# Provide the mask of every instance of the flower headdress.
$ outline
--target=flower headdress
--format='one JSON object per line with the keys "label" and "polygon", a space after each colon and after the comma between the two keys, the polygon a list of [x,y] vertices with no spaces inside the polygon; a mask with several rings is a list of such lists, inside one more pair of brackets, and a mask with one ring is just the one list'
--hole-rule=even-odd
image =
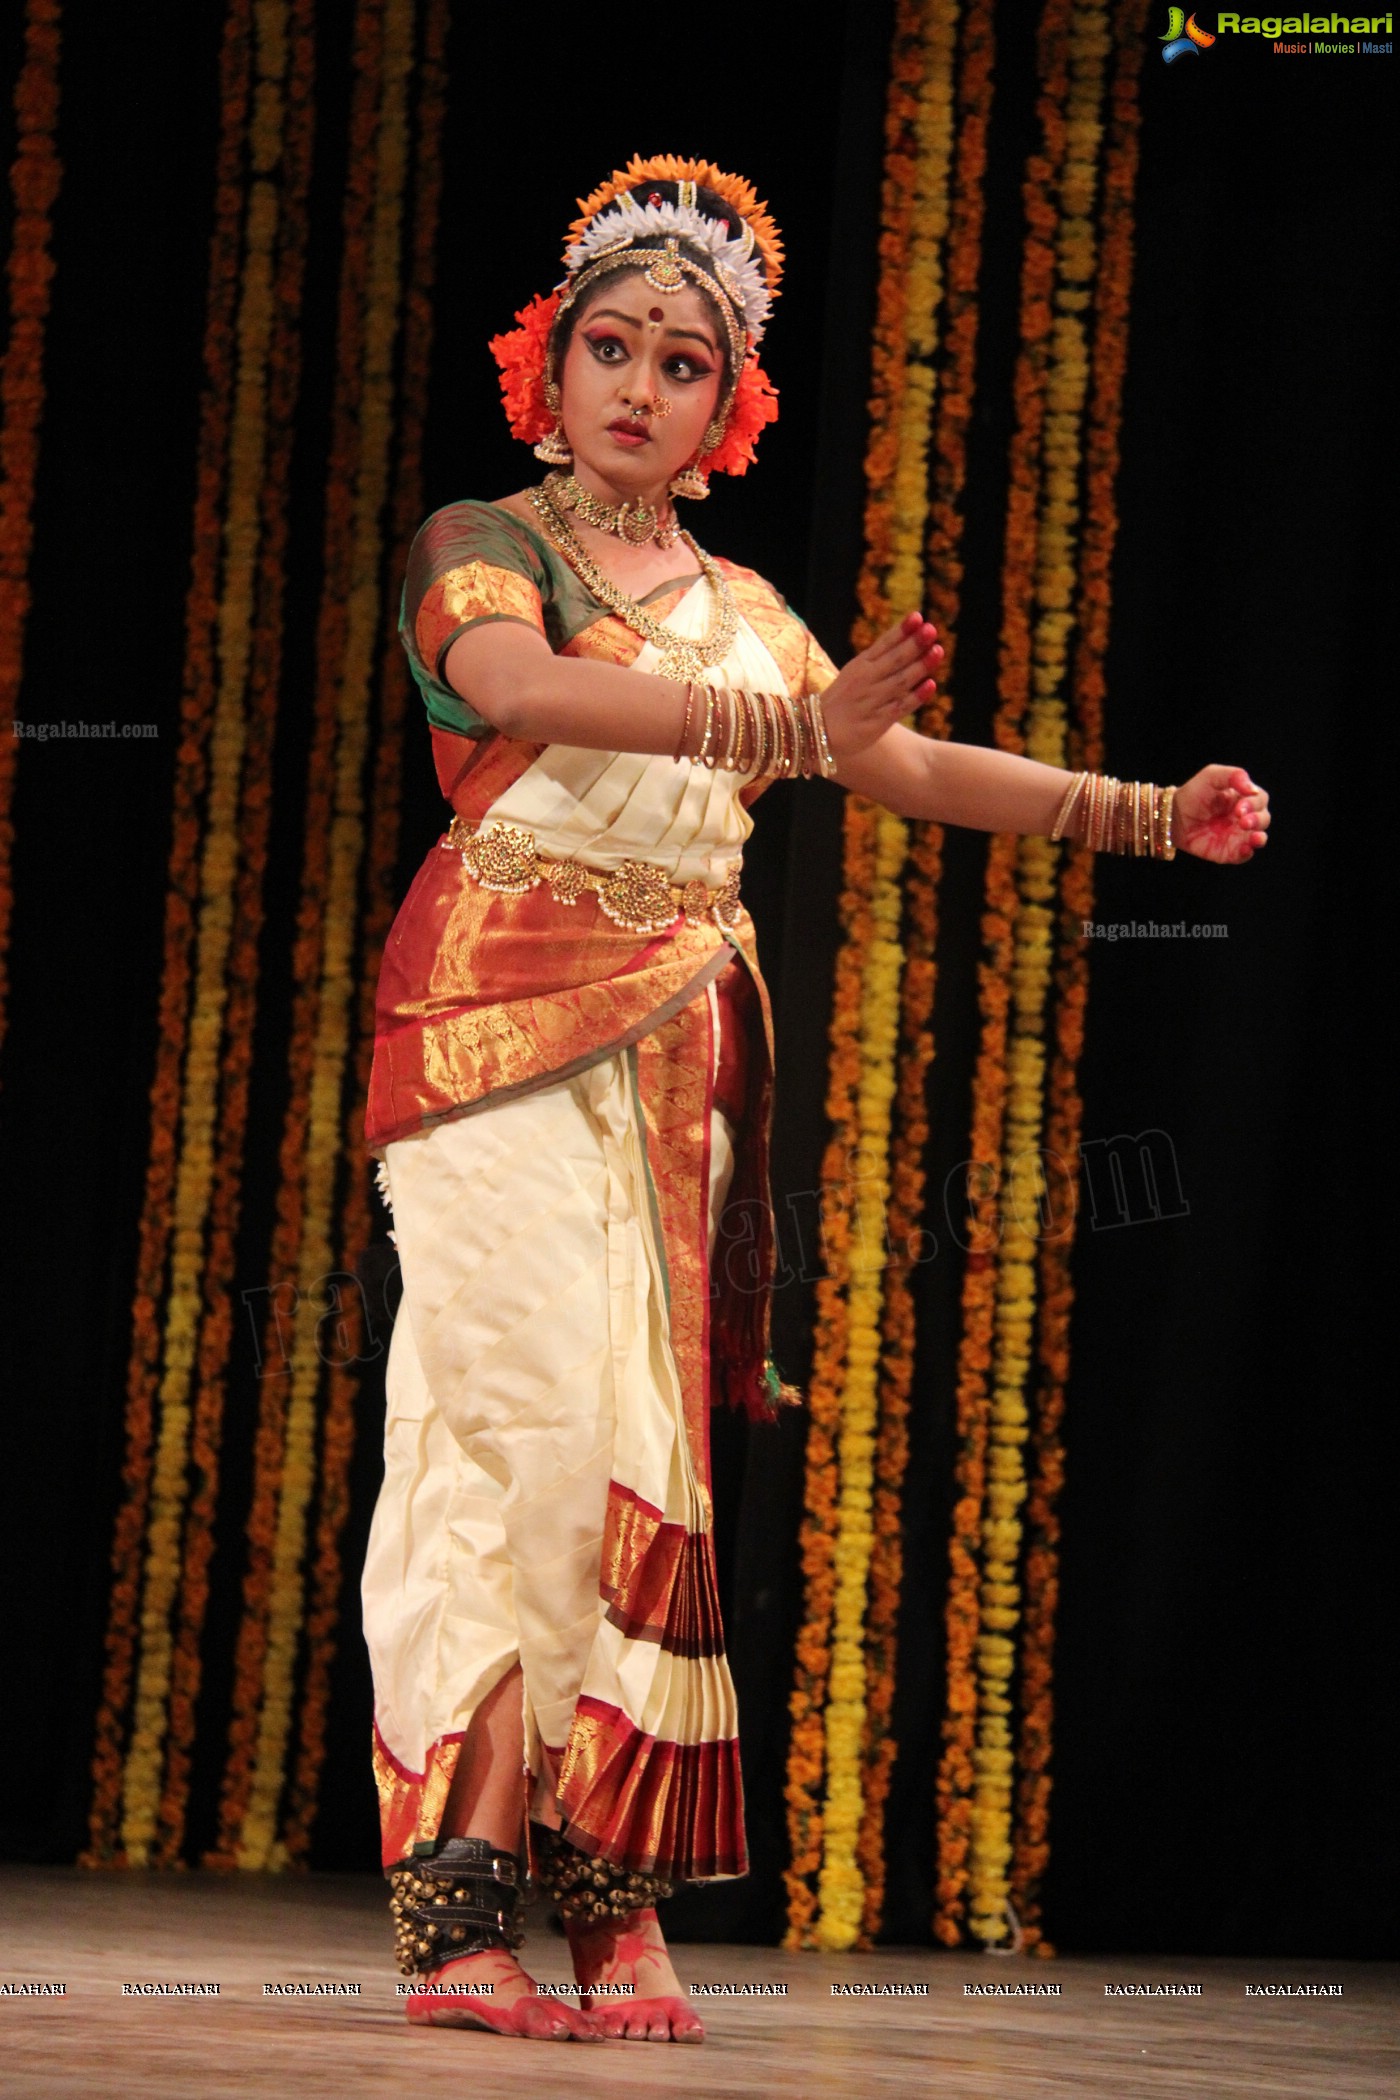
{"label": "flower headdress", "polygon": [[[516,314],[517,327],[491,340],[490,347],[500,368],[502,392],[512,435],[532,444],[558,442],[558,401],[553,355],[558,324],[589,282],[614,268],[642,268],[657,290],[676,290],[690,278],[711,294],[728,332],[730,380],[690,479],[690,494],[704,493],[704,479],[713,471],[743,474],[752,461],[757,434],[777,416],[777,394],[755,357],[783,268],[783,251],[776,226],[750,184],[707,163],[668,155],[633,159],[582,200],[563,255],[567,275],[549,295],[539,295]],[[697,200],[702,189],[721,199],[739,226],[711,216]],[[664,196],[657,183],[675,187],[675,197]]]}

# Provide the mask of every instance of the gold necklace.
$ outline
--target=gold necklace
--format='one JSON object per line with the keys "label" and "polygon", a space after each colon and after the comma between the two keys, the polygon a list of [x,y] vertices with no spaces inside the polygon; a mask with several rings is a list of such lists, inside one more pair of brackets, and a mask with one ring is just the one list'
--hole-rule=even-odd
{"label": "gold necklace", "polygon": [[674,514],[665,522],[656,508],[647,503],[626,501],[619,505],[611,505],[594,496],[576,477],[555,472],[545,476],[544,489],[557,510],[570,512],[587,523],[605,531],[614,533],[628,545],[640,546],[653,542],[663,550],[670,550],[680,535],[680,525]]}
{"label": "gold necklace", "polygon": [[544,487],[526,493],[548,539],[598,600],[609,607],[627,626],[662,653],[656,676],[695,682],[729,654],[737,627],[737,610],[727,583],[716,563],[700,548],[690,533],[682,529],[680,537],[693,554],[714,596],[716,611],[708,633],[697,641],[674,633],[614,584],[590,557]]}

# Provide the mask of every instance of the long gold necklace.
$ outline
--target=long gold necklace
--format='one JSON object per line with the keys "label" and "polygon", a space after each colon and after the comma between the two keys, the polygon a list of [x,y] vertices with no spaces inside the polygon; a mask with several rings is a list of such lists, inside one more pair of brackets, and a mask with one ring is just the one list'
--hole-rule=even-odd
{"label": "long gold necklace", "polygon": [[679,535],[693,555],[715,599],[715,615],[707,634],[698,641],[679,635],[655,619],[639,603],[625,593],[593,562],[562,513],[557,509],[544,488],[526,492],[547,537],[597,599],[611,609],[629,628],[662,652],[656,675],[681,680],[697,680],[730,653],[737,626],[737,611],[727,583],[716,563],[702,550],[687,530]]}

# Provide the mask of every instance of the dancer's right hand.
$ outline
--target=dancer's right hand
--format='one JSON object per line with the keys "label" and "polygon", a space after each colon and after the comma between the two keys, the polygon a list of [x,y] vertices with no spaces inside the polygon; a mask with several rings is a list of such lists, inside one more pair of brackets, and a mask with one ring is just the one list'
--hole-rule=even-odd
{"label": "dancer's right hand", "polygon": [[945,654],[935,627],[918,612],[912,612],[848,662],[821,696],[828,738],[839,771],[840,760],[870,746],[903,717],[927,703],[936,691],[936,674]]}

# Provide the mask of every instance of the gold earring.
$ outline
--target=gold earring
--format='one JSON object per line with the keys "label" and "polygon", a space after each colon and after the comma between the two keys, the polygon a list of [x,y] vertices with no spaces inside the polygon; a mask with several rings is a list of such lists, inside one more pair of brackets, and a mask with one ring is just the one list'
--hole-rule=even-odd
{"label": "gold earring", "polygon": [[669,489],[673,497],[696,501],[703,500],[709,495],[708,476],[695,461],[684,469],[670,482]]}
{"label": "gold earring", "polygon": [[573,464],[573,454],[562,425],[562,419],[556,415],[555,427],[533,447],[534,457],[551,466],[565,466]]}
{"label": "gold earring", "polygon": [[717,449],[723,441],[726,433],[727,420],[715,420],[706,430],[701,448],[701,457]]}
{"label": "gold earring", "polygon": [[546,406],[555,418],[554,428],[533,447],[535,457],[551,466],[568,466],[573,464],[573,455],[562,425],[562,396],[558,385],[553,376],[547,374],[543,390]]}

